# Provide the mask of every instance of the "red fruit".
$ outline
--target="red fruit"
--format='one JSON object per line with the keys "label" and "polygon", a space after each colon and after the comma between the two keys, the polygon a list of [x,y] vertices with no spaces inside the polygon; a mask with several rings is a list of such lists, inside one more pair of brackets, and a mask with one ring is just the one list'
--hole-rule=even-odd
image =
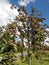
{"label": "red fruit", "polygon": [[16,29],[13,29],[13,32],[16,33]]}
{"label": "red fruit", "polygon": [[16,41],[14,39],[13,43],[16,44]]}

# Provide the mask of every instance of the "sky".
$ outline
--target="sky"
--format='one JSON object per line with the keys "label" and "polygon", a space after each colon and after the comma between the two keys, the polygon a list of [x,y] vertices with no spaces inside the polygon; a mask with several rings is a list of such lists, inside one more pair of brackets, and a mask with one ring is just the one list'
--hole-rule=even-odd
{"label": "sky", "polygon": [[[29,15],[30,13],[31,6],[35,6],[34,7],[38,9],[36,10],[40,10],[43,14],[43,18],[44,16],[46,18],[45,23],[47,23],[49,26],[49,0],[0,0],[0,26],[4,25],[8,25],[6,24],[11,23],[9,21],[11,18],[12,22],[16,15],[17,16],[19,13],[17,9],[15,9],[11,10],[10,8],[12,4],[15,4],[18,8],[20,5],[24,5],[25,6],[28,11],[29,9]],[[17,12],[17,13],[16,14],[16,12]]]}
{"label": "sky", "polygon": [[[31,8],[31,6],[33,6],[39,10],[43,13],[43,15],[46,18],[45,23],[49,25],[49,0],[11,0],[10,2],[13,4],[16,4],[17,6],[20,6],[20,4],[22,5],[22,4],[25,4],[25,6],[27,8],[27,10],[29,10],[30,13],[30,8]],[[22,2],[22,3],[21,2]],[[26,3],[27,2],[27,3]]]}

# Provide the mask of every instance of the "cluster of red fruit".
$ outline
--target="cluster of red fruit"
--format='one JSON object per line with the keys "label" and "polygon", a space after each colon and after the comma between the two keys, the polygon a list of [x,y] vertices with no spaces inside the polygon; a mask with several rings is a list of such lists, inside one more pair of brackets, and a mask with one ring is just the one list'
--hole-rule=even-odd
{"label": "cluster of red fruit", "polygon": [[16,40],[13,40],[13,43],[16,44]]}
{"label": "cluster of red fruit", "polygon": [[16,29],[13,29],[13,33],[16,33]]}

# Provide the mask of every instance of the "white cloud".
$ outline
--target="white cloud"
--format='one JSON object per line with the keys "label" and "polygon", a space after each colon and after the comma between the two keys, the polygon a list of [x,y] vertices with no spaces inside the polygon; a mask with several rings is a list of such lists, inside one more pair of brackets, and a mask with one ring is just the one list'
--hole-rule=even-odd
{"label": "white cloud", "polygon": [[13,20],[15,17],[16,16],[19,14],[17,10],[18,9],[12,9],[14,10],[10,9],[11,5],[9,0],[0,0],[0,27],[4,25],[7,25],[9,23],[9,19]]}
{"label": "white cloud", "polygon": [[31,2],[36,2],[36,0],[20,0],[18,3],[20,4],[18,5],[25,6]]}
{"label": "white cloud", "polygon": [[49,31],[49,28],[46,28],[46,31]]}
{"label": "white cloud", "polygon": [[44,42],[45,45],[49,46],[49,37],[46,37],[45,41]]}

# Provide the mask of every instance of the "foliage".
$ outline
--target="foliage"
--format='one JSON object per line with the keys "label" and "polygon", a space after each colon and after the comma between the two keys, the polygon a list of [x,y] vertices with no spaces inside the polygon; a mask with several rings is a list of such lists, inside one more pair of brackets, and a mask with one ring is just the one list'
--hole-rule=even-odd
{"label": "foliage", "polygon": [[[2,30],[1,33],[0,40],[1,38],[0,42],[0,46],[1,52],[0,53],[3,53],[3,57],[2,62],[1,60],[2,65],[15,65],[11,63],[14,61],[17,61],[14,59],[18,57],[15,56],[15,53],[20,52],[21,54],[21,58],[23,59],[24,58],[23,53],[23,52],[26,53],[23,51],[27,51],[27,54],[29,65],[31,65],[30,59],[31,61],[30,57],[31,59],[32,52],[34,52],[34,54],[37,60],[40,60],[38,58],[39,54],[37,54],[38,50],[42,50],[42,44],[41,44],[44,40],[46,35],[44,34],[45,32],[45,27],[43,26],[43,22],[45,21],[42,21],[46,19],[41,16],[43,15],[39,15],[42,14],[35,9],[33,7],[31,12],[30,16],[28,12],[27,14],[25,7],[23,6],[22,6],[17,10],[19,11],[19,15],[17,16],[15,21],[10,24],[7,25],[5,30],[6,31],[2,33]],[[20,40],[18,43],[16,40],[16,38],[19,38]],[[24,38],[28,40],[25,42],[26,46],[24,44]],[[39,13],[40,13],[40,14],[36,14]]]}

